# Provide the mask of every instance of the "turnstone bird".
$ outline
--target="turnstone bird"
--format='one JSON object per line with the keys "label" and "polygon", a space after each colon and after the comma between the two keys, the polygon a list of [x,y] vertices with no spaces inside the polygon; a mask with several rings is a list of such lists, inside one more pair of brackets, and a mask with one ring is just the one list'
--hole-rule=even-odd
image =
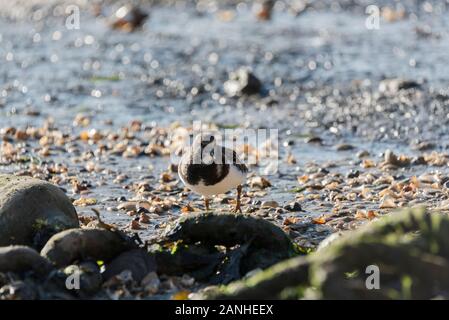
{"label": "turnstone bird", "polygon": [[182,157],[178,167],[178,173],[183,183],[191,190],[203,196],[206,210],[209,210],[209,197],[215,195],[225,193],[234,188],[237,188],[237,193],[236,204],[234,212],[241,212],[240,204],[240,200],[242,189],[242,185],[245,181],[248,170],[246,166],[240,160],[234,150],[221,146],[217,145],[215,135],[208,133],[203,133],[196,136],[192,145]]}

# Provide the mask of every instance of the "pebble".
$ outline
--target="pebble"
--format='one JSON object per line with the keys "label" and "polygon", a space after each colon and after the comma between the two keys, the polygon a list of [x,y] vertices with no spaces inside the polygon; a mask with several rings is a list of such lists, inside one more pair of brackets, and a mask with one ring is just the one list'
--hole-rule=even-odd
{"label": "pebble", "polygon": [[359,177],[360,173],[360,171],[358,170],[353,169],[345,176],[350,179]]}
{"label": "pebble", "polygon": [[130,223],[129,227],[131,228],[129,229],[136,230],[140,230],[141,228],[140,223],[139,225],[139,221],[133,220]]}
{"label": "pebble", "polygon": [[124,202],[120,203],[117,207],[118,210],[133,211],[136,209],[136,202],[132,201],[134,202]]}
{"label": "pebble", "polygon": [[411,163],[413,165],[426,165],[427,163],[424,157],[422,156],[419,156],[412,158]]}
{"label": "pebble", "polygon": [[339,151],[346,151],[353,150],[355,147],[353,145],[347,144],[340,144],[336,146],[336,150]]}
{"label": "pebble", "polygon": [[270,201],[266,201],[262,202],[261,207],[266,207],[275,208],[279,207],[279,206],[278,202],[271,200]]}
{"label": "pebble", "polygon": [[134,31],[142,26],[145,21],[148,17],[148,14],[140,9],[139,7],[129,6],[131,5],[126,5],[119,8],[115,13],[112,18],[111,27],[114,29],[118,29],[123,31],[130,32]]}
{"label": "pebble", "polygon": [[150,221],[149,216],[147,214],[143,213],[141,214],[140,215],[139,222],[142,223],[149,223]]}
{"label": "pebble", "polygon": [[259,210],[254,213],[258,216],[265,217],[267,217],[269,215],[267,211],[263,210]]}
{"label": "pebble", "polygon": [[364,150],[361,151],[357,153],[357,157],[360,159],[370,156],[370,153],[368,151]]}
{"label": "pebble", "polygon": [[415,145],[413,147],[414,150],[423,151],[431,150],[436,148],[436,144],[432,142],[422,142]]}
{"label": "pebble", "polygon": [[380,209],[389,209],[396,208],[397,206],[395,203],[394,199],[390,197],[384,197],[381,202],[380,207]]}
{"label": "pebble", "polygon": [[264,189],[272,186],[270,182],[265,178],[260,176],[257,176],[250,179],[249,184],[251,188],[257,188]]}
{"label": "pebble", "polygon": [[260,92],[262,87],[262,84],[258,78],[247,68],[241,68],[229,74],[229,80],[224,83],[224,90],[227,95],[231,97],[242,95],[249,95],[256,94]]}
{"label": "pebble", "polygon": [[314,136],[309,138],[308,138],[304,141],[308,144],[322,144],[323,142],[322,138]]}
{"label": "pebble", "polygon": [[412,80],[398,79],[388,79],[381,81],[379,84],[379,91],[383,93],[393,94],[397,93],[401,90],[407,90],[413,88],[418,88],[420,87],[419,83],[416,82]]}
{"label": "pebble", "polygon": [[294,212],[303,211],[303,210],[300,203],[295,201],[295,202],[290,203],[284,206],[284,210],[285,209],[289,211]]}
{"label": "pebble", "polygon": [[141,284],[144,288],[144,290],[151,294],[156,294],[159,289],[161,283],[159,278],[156,272],[151,272],[148,274],[142,279]]}
{"label": "pebble", "polygon": [[410,161],[409,158],[405,157],[399,157],[394,153],[390,150],[389,149],[385,151],[384,158],[384,164],[398,167],[401,167],[409,165]]}

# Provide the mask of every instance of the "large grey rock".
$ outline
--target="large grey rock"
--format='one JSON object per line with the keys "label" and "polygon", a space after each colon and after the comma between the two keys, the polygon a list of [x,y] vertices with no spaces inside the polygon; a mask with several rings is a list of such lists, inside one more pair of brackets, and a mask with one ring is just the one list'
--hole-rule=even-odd
{"label": "large grey rock", "polygon": [[40,249],[52,235],[62,230],[79,227],[79,223],[76,211],[69,199],[60,188],[47,182],[27,177],[20,177],[12,175],[0,175],[0,246],[17,245],[29,245]]}

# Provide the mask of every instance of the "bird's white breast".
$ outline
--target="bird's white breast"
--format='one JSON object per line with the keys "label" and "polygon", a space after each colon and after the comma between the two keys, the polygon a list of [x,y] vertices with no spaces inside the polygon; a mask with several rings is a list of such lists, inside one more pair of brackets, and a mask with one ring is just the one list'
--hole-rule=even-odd
{"label": "bird's white breast", "polygon": [[186,186],[191,190],[204,196],[209,196],[221,194],[225,193],[232,189],[237,187],[239,185],[244,183],[246,179],[246,174],[239,170],[234,165],[230,165],[229,171],[225,178],[216,184],[212,185],[206,185],[201,181],[196,185],[191,185],[181,177],[181,179]]}

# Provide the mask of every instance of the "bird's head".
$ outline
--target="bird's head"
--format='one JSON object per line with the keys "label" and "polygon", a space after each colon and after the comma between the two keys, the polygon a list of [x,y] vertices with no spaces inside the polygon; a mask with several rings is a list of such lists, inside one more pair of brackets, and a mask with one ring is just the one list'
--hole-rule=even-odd
{"label": "bird's head", "polygon": [[201,133],[196,136],[193,143],[194,148],[199,148],[203,149],[208,148],[212,149],[215,147],[216,143],[216,139],[214,135],[214,134],[205,132],[207,133]]}
{"label": "bird's head", "polygon": [[199,161],[205,164],[210,164],[214,162],[214,156],[216,145],[216,138],[213,133],[208,133],[204,132],[197,135],[194,140],[193,145],[194,154],[196,155],[195,161]]}

